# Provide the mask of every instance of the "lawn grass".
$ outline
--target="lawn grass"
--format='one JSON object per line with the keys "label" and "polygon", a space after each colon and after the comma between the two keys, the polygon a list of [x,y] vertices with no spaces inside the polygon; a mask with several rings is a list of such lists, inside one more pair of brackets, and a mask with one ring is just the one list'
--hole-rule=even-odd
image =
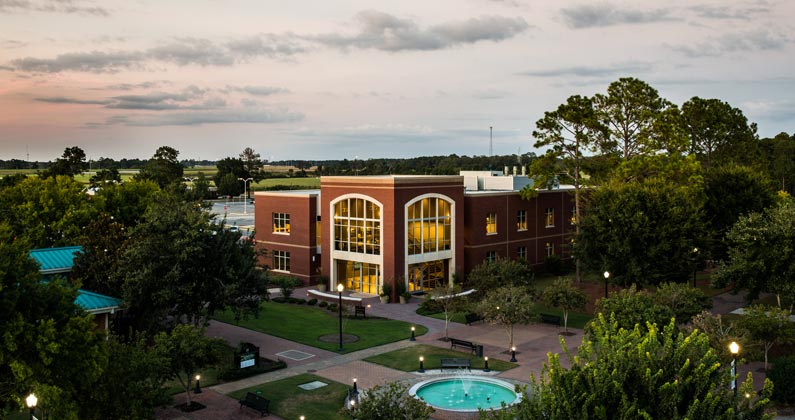
{"label": "lawn grass", "polygon": [[[233,392],[227,395],[236,399],[242,399],[249,392],[255,393],[271,401],[270,406],[270,411],[281,418],[286,419],[297,419],[304,415],[306,419],[344,420],[350,418],[340,413],[348,389],[346,385],[310,374],[302,374],[296,376],[277,381],[265,383]],[[319,381],[329,384],[326,386],[308,391],[297,387],[308,382]]]}
{"label": "lawn grass", "polygon": [[[484,359],[471,354],[429,345],[417,345],[366,358],[365,361],[381,365],[390,368],[407,372],[416,371],[419,366],[419,357],[424,356],[424,369],[440,369],[440,358],[470,358],[472,369],[483,369],[484,365]],[[496,359],[489,359],[489,365],[490,369],[498,371],[505,371],[513,368],[517,366],[516,364]]]}
{"label": "lawn grass", "polygon": [[[585,313],[570,311],[568,317],[568,327],[582,329],[594,316]],[[540,303],[536,303],[534,306],[536,312],[560,316],[562,323],[563,314],[562,310],[550,307]],[[452,314],[451,319],[452,322],[465,323],[465,316],[466,312],[457,312]],[[444,312],[433,314],[427,316],[437,319],[444,320]]]}
{"label": "lawn grass", "polygon": [[255,183],[250,184],[253,191],[263,191],[278,185],[293,187],[301,187],[307,189],[320,189],[320,178],[316,177],[307,177],[305,178],[267,178]]}
{"label": "lawn grass", "polygon": [[[249,318],[236,323],[230,311],[214,316],[217,320],[322,349],[336,352],[339,345],[337,341],[329,343],[318,341],[319,336],[339,334],[339,319],[337,313],[312,306],[264,302],[258,318]],[[343,317],[343,333],[359,336],[359,342],[344,344],[343,354],[409,338],[412,324],[401,321],[378,318],[359,319]],[[427,333],[427,327],[416,325],[417,336]]]}

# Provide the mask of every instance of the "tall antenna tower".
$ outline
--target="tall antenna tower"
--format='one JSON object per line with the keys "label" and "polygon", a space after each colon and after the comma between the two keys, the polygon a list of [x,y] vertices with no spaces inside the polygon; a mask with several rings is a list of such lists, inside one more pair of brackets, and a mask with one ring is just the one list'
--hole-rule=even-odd
{"label": "tall antenna tower", "polygon": [[493,128],[494,127],[490,126],[490,136],[489,153],[489,157],[492,157],[493,155],[493,138],[492,134],[493,132]]}

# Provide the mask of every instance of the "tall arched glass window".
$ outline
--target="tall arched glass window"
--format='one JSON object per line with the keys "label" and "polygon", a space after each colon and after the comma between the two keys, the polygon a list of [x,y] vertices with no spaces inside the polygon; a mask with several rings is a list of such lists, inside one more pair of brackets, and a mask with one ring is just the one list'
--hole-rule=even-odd
{"label": "tall arched glass window", "polygon": [[435,197],[426,197],[407,207],[408,251],[409,255],[451,250],[452,229],[451,204],[446,200]]}
{"label": "tall arched glass window", "polygon": [[380,249],[381,209],[376,203],[360,198],[345,198],[334,204],[334,250],[376,255],[380,255]]}

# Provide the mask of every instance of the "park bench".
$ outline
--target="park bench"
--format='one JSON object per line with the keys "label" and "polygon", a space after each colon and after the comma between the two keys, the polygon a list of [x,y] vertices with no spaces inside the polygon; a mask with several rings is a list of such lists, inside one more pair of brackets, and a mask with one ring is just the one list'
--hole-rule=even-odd
{"label": "park bench", "polygon": [[473,313],[467,313],[465,316],[465,321],[466,325],[469,325],[475,322],[483,320],[483,316],[482,318],[479,314]]}
{"label": "park bench", "polygon": [[241,410],[244,405],[260,412],[262,417],[269,413],[269,408],[270,400],[261,397],[254,393],[248,392],[244,399],[239,400]]}
{"label": "park bench", "polygon": [[476,350],[476,345],[474,344],[470,341],[460,340],[461,339],[450,338],[451,348],[452,349],[456,347],[462,347],[469,348],[472,352],[474,354]]}
{"label": "park bench", "polygon": [[465,368],[470,371],[471,365],[471,360],[467,358],[441,358],[440,360],[441,370],[443,370],[446,368],[453,368],[457,369],[461,368]]}
{"label": "park bench", "polygon": [[556,315],[548,314],[540,313],[542,323],[544,323],[561,326],[561,322],[562,318],[561,317]]}

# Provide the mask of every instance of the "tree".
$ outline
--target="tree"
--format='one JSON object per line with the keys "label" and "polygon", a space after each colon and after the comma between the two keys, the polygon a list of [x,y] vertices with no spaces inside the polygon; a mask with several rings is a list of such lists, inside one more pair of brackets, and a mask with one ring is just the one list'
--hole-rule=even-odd
{"label": "tree", "polygon": [[119,171],[114,168],[109,169],[104,169],[100,170],[94,175],[90,177],[89,182],[92,187],[102,186],[109,183],[121,183],[121,177]]}
{"label": "tree", "polygon": [[48,177],[67,176],[72,177],[83,172],[87,167],[85,152],[78,146],[74,146],[65,148],[63,155],[50,165],[50,168],[42,173],[42,177],[46,178]]}
{"label": "tree", "polygon": [[223,340],[205,336],[204,329],[195,326],[179,324],[170,333],[160,332],[154,339],[154,352],[166,362],[165,370],[171,378],[177,379],[185,390],[187,406],[191,406],[191,391],[193,378],[204,369],[220,362],[223,358],[223,351],[226,344]]}
{"label": "tree", "polygon": [[541,299],[549,305],[563,310],[564,330],[568,333],[567,324],[569,311],[583,308],[587,302],[587,295],[582,291],[572,285],[569,279],[560,278],[543,290]]}
{"label": "tree", "polygon": [[218,189],[218,194],[223,195],[237,196],[243,193],[244,189],[242,182],[232,173],[225,173],[216,183]]}
{"label": "tree", "polygon": [[219,190],[219,194],[226,195],[239,195],[243,193],[244,189],[243,181],[238,180],[251,177],[243,160],[236,158],[227,157],[218,161],[216,165],[217,169],[214,179],[214,181]]}
{"label": "tree", "polygon": [[684,263],[692,260],[692,252],[703,235],[702,197],[700,188],[674,185],[660,179],[650,179],[635,183],[605,185],[592,193],[589,211],[578,225],[580,230],[574,246],[575,254],[595,271],[610,271],[612,283],[624,285],[637,284],[646,286],[668,281],[680,281],[689,277],[693,265]]}
{"label": "tree", "polygon": [[669,147],[668,143],[679,138],[686,138],[682,135],[672,136],[667,128],[679,126],[676,124],[666,124],[665,116],[671,113],[678,114],[678,110],[669,101],[660,97],[656,89],[639,79],[627,77],[613,82],[608,86],[607,95],[597,94],[593,99],[595,109],[602,123],[608,128],[609,144],[604,151],[616,153],[625,161],[639,155],[652,155]]}
{"label": "tree", "polygon": [[697,97],[693,97],[682,105],[682,115],[684,127],[690,137],[691,153],[696,154],[705,166],[709,167],[716,163],[720,164],[732,162],[739,164],[748,164],[754,162],[757,152],[756,123],[749,124],[742,111],[719,99],[704,99]]}
{"label": "tree", "polygon": [[103,213],[86,227],[86,233],[79,243],[82,248],[82,252],[76,254],[74,260],[74,267],[71,273],[71,277],[76,280],[86,289],[94,292],[112,296],[122,296],[123,290],[119,277],[115,275],[119,268],[119,264],[127,242],[127,230],[124,225],[115,221],[113,216]]}
{"label": "tree", "polygon": [[[616,323],[618,327],[630,330],[637,326],[642,329],[646,328],[647,324],[665,325],[675,316],[672,309],[657,302],[652,294],[646,291],[638,291],[634,284],[627,289],[612,292],[608,298],[599,299],[596,303],[595,313],[602,314],[606,317],[611,319],[611,323]],[[588,328],[590,332],[590,323]]]}
{"label": "tree", "polygon": [[32,391],[41,398],[39,406],[52,418],[78,420],[81,406],[85,404],[107,358],[103,333],[96,330],[92,318],[74,303],[77,293],[77,288],[59,279],[46,282],[41,281],[38,265],[29,255],[29,250],[24,240],[17,238],[6,223],[0,223],[0,330],[3,336],[0,345],[0,418],[23,408],[22,398]]}
{"label": "tree", "polygon": [[485,261],[472,269],[467,275],[465,281],[466,286],[477,290],[481,294],[498,287],[508,285],[526,287],[532,287],[534,279],[534,274],[530,265],[525,260],[517,260],[505,258],[500,258],[494,261]]}
{"label": "tree", "polygon": [[[727,363],[732,360],[733,356],[730,352],[729,346],[731,342],[746,343],[751,343],[752,340],[747,329],[742,326],[739,321],[732,320],[724,321],[722,314],[714,314],[705,310],[693,317],[689,326],[691,330],[697,330],[705,334],[709,337],[710,346],[720,357],[723,361]],[[746,350],[745,354],[749,354]]]}
{"label": "tree", "polygon": [[250,177],[254,178],[254,182],[258,182],[264,178],[262,167],[263,163],[259,153],[256,153],[251,147],[246,147],[243,151],[239,156],[242,161],[243,161],[246,172],[248,173]]}
{"label": "tree", "polygon": [[756,304],[744,308],[744,316],[741,321],[742,325],[748,330],[752,339],[762,345],[764,350],[764,359],[765,363],[764,368],[767,372],[768,364],[768,352],[773,345],[790,343],[795,341],[795,324],[791,323],[789,318],[791,314],[791,310],[766,305]]}
{"label": "tree", "polygon": [[101,211],[109,215],[117,222],[128,228],[133,227],[138,224],[143,217],[154,196],[160,189],[155,182],[147,180],[136,180],[119,184],[109,184],[97,192],[94,197],[93,201],[96,208]]}
{"label": "tree", "polygon": [[503,327],[509,337],[508,349],[514,348],[513,334],[514,326],[518,324],[528,324],[536,318],[533,305],[533,299],[534,295],[528,288],[513,286],[503,286],[498,288],[488,291],[484,298],[477,304],[477,312],[482,315],[486,322]]}
{"label": "tree", "polygon": [[257,254],[251,241],[240,241],[240,234],[223,228],[223,224],[212,220],[213,216],[196,203],[182,201],[171,194],[160,193],[154,196],[152,204],[147,210],[141,223],[132,230],[116,273],[123,285],[123,298],[129,306],[127,313],[135,330],[156,331],[162,329],[165,320],[175,323],[184,322],[203,325],[214,312],[231,308],[238,317],[257,310],[265,287],[262,270],[257,268]]}
{"label": "tree", "polygon": [[662,329],[653,324],[649,329],[632,328],[628,330],[600,315],[592,324],[593,335],[584,339],[575,356],[566,347],[562,340],[563,355],[550,353],[539,378],[532,377],[533,398],[526,398],[519,404],[506,412],[492,415],[490,419],[522,419],[569,420],[573,419],[620,420],[650,419],[701,420],[772,419],[772,415],[765,413],[772,390],[772,383],[767,379],[760,395],[755,394],[751,373],[736,394],[730,389],[731,373],[709,345],[709,337],[695,330],[688,335],[678,332],[674,321],[667,323]]}
{"label": "tree", "polygon": [[150,180],[155,182],[162,188],[179,182],[182,180],[184,169],[178,159],[179,151],[169,146],[160,146],[152,157],[136,176],[135,179],[140,180]]}
{"label": "tree", "polygon": [[349,408],[343,409],[344,413],[354,418],[373,420],[428,420],[435,411],[423,401],[408,395],[407,386],[392,382],[385,385],[378,385],[368,390],[365,395],[353,409]]}
{"label": "tree", "polygon": [[78,242],[84,233],[84,228],[98,214],[92,205],[90,197],[84,193],[82,184],[69,177],[59,176],[54,178],[44,178],[30,177],[12,187],[0,190],[0,206],[4,209],[0,213],[0,221],[6,221],[19,238],[26,238],[32,248],[73,245]]}
{"label": "tree", "polygon": [[[583,183],[581,169],[585,151],[596,151],[607,135],[607,128],[601,124],[592,102],[589,98],[576,95],[568,98],[566,103],[561,105],[554,111],[545,112],[544,117],[536,122],[537,130],[533,131],[533,135],[537,140],[533,146],[537,148],[550,147],[544,156],[536,161],[531,168],[535,185],[547,185],[550,180],[560,175],[573,182],[575,193],[575,220],[581,220],[581,190]],[[576,258],[576,281],[580,282],[580,261]],[[580,228],[579,223],[575,225],[577,235],[579,235]]]}
{"label": "tree", "polygon": [[744,289],[749,291],[748,297],[749,301],[757,298],[761,292],[777,293],[780,307],[782,297],[791,305],[795,300],[795,249],[792,245],[795,241],[795,201],[791,198],[782,198],[778,204],[760,213],[754,213],[741,217],[726,235],[729,246],[728,252],[729,258],[716,275],[714,282],[719,288],[733,282],[737,290]]}
{"label": "tree", "polygon": [[791,136],[782,132],[777,135],[772,139],[764,139],[760,142],[765,156],[764,162],[767,162],[768,172],[770,176],[779,186],[781,191],[786,191],[791,195],[795,195],[795,135]]}
{"label": "tree", "polygon": [[706,309],[712,309],[712,299],[705,295],[703,291],[686,283],[677,283],[669,282],[658,285],[653,294],[654,302],[665,306],[671,309],[674,317],[681,322],[687,322],[694,316],[700,313]]}
{"label": "tree", "polygon": [[704,210],[709,234],[709,254],[712,259],[723,260],[727,258],[727,246],[724,240],[726,233],[737,221],[740,217],[755,212],[760,212],[774,204],[775,196],[770,180],[757,171],[749,167],[730,165],[725,165],[716,168],[712,168],[706,172],[704,189],[706,198]]}
{"label": "tree", "polygon": [[447,282],[435,285],[437,287],[431,290],[431,298],[439,304],[443,310],[445,319],[444,338],[445,341],[449,341],[449,335],[448,330],[450,318],[455,310],[460,307],[464,298],[457,295],[462,291],[460,285],[451,284]]}
{"label": "tree", "polygon": [[191,185],[192,198],[195,200],[204,200],[210,198],[210,184],[208,179],[203,172],[199,172],[197,176],[193,181]]}

